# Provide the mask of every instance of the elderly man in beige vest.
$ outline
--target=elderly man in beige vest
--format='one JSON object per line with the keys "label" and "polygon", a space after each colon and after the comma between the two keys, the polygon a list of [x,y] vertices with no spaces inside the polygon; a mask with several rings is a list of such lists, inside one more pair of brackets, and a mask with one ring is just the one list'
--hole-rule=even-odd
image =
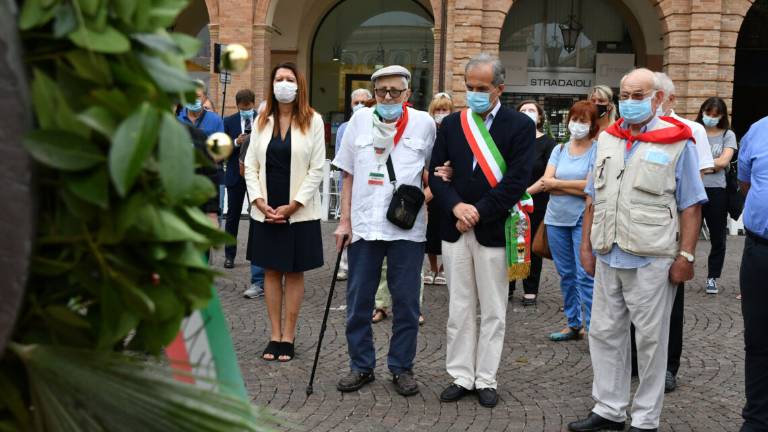
{"label": "elderly man in beige vest", "polygon": [[607,430],[624,430],[629,403],[631,365],[630,344],[630,322],[635,325],[640,380],[631,409],[631,431],[657,431],[663,400],[671,308],[678,284],[693,277],[694,252],[701,220],[700,206],[707,199],[699,173],[698,161],[689,128],[678,120],[668,117],[660,119],[654,113],[665,98],[657,77],[649,69],[637,69],[622,77],[619,94],[621,118],[599,136],[595,157],[586,189],[587,197],[580,259],[586,271],[595,274],[591,327],[589,341],[594,374],[593,395],[596,403],[588,418],[568,424],[569,430],[579,432]]}

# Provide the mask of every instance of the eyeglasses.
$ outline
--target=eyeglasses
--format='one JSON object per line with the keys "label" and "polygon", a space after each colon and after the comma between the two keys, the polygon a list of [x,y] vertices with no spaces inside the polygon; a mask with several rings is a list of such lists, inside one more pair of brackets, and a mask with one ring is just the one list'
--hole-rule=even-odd
{"label": "eyeglasses", "polygon": [[638,91],[631,93],[627,93],[623,92],[619,94],[619,101],[625,101],[629,99],[639,101],[645,99],[646,95],[651,94],[655,94],[654,89],[648,92]]}
{"label": "eyeglasses", "polygon": [[438,92],[440,93],[436,93],[433,97],[433,101],[434,100],[441,98],[445,98],[449,100],[451,100],[452,99],[450,95],[448,93],[442,92]]}
{"label": "eyeglasses", "polygon": [[381,98],[385,98],[388,92],[392,99],[395,99],[400,97],[402,93],[406,91],[408,89],[392,89],[380,88],[378,89],[374,89],[374,91],[377,97]]}

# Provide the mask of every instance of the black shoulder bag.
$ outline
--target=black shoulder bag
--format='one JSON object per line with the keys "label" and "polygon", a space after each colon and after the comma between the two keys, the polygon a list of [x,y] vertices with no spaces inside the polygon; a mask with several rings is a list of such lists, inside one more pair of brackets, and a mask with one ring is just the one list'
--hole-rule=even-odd
{"label": "black shoulder bag", "polygon": [[392,199],[389,205],[386,215],[387,220],[396,226],[406,230],[411,229],[414,225],[419,212],[424,203],[425,199],[424,194],[420,187],[404,184],[396,187],[396,178],[392,162],[391,154],[387,160],[386,164],[390,180],[394,188]]}

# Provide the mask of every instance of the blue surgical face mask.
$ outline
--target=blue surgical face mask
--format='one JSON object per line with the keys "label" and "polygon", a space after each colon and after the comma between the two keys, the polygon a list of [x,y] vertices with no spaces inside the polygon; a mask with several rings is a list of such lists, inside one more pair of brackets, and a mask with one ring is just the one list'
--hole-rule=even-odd
{"label": "blue surgical face mask", "polygon": [[365,107],[366,106],[362,103],[358,103],[360,104],[354,104],[352,107],[352,111],[353,113],[356,112]]}
{"label": "blue surgical face mask", "polygon": [[246,119],[252,119],[254,115],[254,110],[252,109],[248,110],[239,110],[241,118]]}
{"label": "blue surgical face mask", "polygon": [[189,103],[185,104],[185,108],[189,111],[194,112],[200,112],[202,109],[202,104],[201,99],[197,98],[194,103]]}
{"label": "blue surgical face mask", "polygon": [[651,95],[641,101],[629,99],[620,101],[619,106],[620,112],[626,123],[631,124],[638,124],[642,123],[650,118],[654,115],[651,102],[656,93],[654,91]]}
{"label": "blue surgical face mask", "polygon": [[401,103],[388,104],[378,103],[376,106],[376,112],[385,120],[391,121],[397,119],[401,116],[403,111],[403,107]]}
{"label": "blue surgical face mask", "polygon": [[490,93],[483,92],[467,91],[467,103],[471,110],[477,114],[481,114],[487,112],[491,107],[490,97]]}
{"label": "blue surgical face mask", "polygon": [[711,117],[705,114],[703,114],[702,119],[703,124],[707,127],[712,128],[716,128],[719,123],[721,118],[720,116],[716,117]]}

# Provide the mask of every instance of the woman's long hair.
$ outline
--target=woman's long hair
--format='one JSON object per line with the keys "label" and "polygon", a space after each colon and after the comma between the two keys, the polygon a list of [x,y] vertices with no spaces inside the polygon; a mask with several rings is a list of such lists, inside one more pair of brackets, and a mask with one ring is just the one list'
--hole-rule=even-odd
{"label": "woman's long hair", "polygon": [[716,127],[722,130],[729,130],[728,108],[724,100],[718,97],[711,97],[704,101],[700,108],[695,121],[703,125],[703,115],[711,111],[716,111],[721,118]]}
{"label": "woman's long hair", "polygon": [[[276,74],[279,69],[287,69],[292,71],[296,78],[297,88],[297,93],[296,98],[293,103],[293,121],[298,126],[302,133],[306,133],[310,126],[314,112],[308,101],[307,82],[305,77],[299,70],[296,64],[291,62],[284,62],[274,67],[271,73],[267,94],[265,110],[258,117],[257,124],[260,131],[266,127],[268,121],[268,117],[272,115],[276,123],[279,116],[278,107],[278,102],[274,95],[274,88],[273,86]],[[279,127],[274,127],[275,134],[279,132]]]}

